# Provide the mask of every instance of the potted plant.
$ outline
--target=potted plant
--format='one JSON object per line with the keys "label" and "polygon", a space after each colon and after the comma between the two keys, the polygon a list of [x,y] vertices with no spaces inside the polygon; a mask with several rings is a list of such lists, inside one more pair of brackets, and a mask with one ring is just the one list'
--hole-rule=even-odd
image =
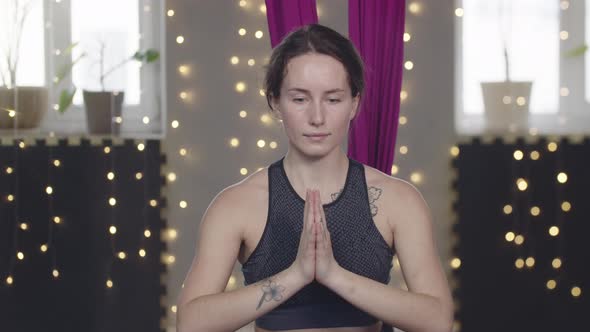
{"label": "potted plant", "polygon": [[5,30],[7,43],[5,47],[0,48],[0,60],[5,67],[3,71],[0,66],[0,129],[18,128],[19,129],[29,129],[38,127],[48,107],[48,89],[44,86],[18,86],[16,80],[20,63],[21,47],[23,32],[26,23],[30,13],[34,5],[33,1],[13,0],[12,7],[8,6],[13,12],[9,17],[8,24],[9,29]]}
{"label": "potted plant", "polygon": [[[498,82],[481,82],[486,122],[488,129],[504,129],[508,127],[511,129],[526,129],[528,122],[528,116],[531,92],[533,81],[515,81],[511,80],[510,71],[510,61],[509,50],[507,44],[507,32],[502,28],[502,35],[503,53],[505,68],[505,80]],[[499,16],[502,21],[504,15],[503,1],[499,6]]]}
{"label": "potted plant", "polygon": [[[145,51],[137,51],[132,55],[124,59],[117,64],[107,69],[104,64],[104,56],[105,44],[100,42],[99,61],[99,78],[101,89],[100,91],[90,91],[82,88],[84,104],[86,111],[88,130],[90,134],[111,134],[118,135],[120,132],[120,123],[114,120],[121,116],[124,99],[124,91],[106,91],[104,81],[109,75],[121,68],[130,61],[138,61],[142,63],[152,63],[159,59],[159,52],[154,49],[149,49]],[[62,90],[59,98],[58,111],[61,113],[65,112],[72,104],[74,96],[78,89],[75,85],[73,88]],[[58,75],[58,82],[62,80],[73,68],[79,61],[88,55],[85,51],[70,64],[63,67]],[[67,50],[68,55],[77,45],[77,43],[70,46]]]}

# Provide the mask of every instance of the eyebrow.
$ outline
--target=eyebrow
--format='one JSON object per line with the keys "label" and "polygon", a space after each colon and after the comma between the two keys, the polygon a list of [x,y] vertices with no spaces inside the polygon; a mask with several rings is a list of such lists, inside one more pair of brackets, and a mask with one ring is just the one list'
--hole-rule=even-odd
{"label": "eyebrow", "polygon": [[[292,89],[288,89],[287,92],[293,92],[291,91],[297,92],[301,92],[303,93],[310,94],[310,91],[305,89],[299,88],[290,88]],[[327,94],[339,92],[345,92],[345,90],[338,88],[334,88],[336,89],[332,89],[324,92]]]}

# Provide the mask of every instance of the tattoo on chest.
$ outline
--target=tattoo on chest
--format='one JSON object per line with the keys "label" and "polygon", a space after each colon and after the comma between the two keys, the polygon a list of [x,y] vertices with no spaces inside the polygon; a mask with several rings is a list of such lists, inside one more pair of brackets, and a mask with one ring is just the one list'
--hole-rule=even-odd
{"label": "tattoo on chest", "polygon": [[262,289],[262,295],[260,300],[256,309],[258,310],[264,302],[268,302],[272,300],[279,301],[283,300],[283,294],[286,288],[281,285],[276,283],[272,278],[268,278],[262,282],[261,291]]}
{"label": "tattoo on chest", "polygon": [[[371,186],[367,188],[367,189],[369,200],[370,207],[372,216],[374,217],[376,216],[378,212],[378,208],[376,204],[376,202],[380,197],[382,193],[382,189],[374,186]],[[334,202],[339,196],[342,193],[343,189],[339,191],[331,194],[332,202]]]}

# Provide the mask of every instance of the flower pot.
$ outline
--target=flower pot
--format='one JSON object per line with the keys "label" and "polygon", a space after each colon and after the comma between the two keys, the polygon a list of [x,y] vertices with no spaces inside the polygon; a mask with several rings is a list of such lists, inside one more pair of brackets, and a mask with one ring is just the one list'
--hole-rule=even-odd
{"label": "flower pot", "polygon": [[528,129],[528,116],[531,91],[533,82],[527,81],[518,82],[512,81],[505,81],[501,82],[481,82],[487,128],[502,129],[508,128],[513,129]]}
{"label": "flower pot", "polygon": [[[15,128],[22,129],[27,129],[38,128],[43,117],[47,111],[48,107],[48,89],[45,87],[18,87],[9,89],[4,87],[0,87],[0,129],[11,129]],[[11,111],[17,111],[13,117],[10,116]]]}
{"label": "flower pot", "polygon": [[124,98],[124,92],[94,92],[83,90],[83,97],[86,111],[88,130],[90,134],[106,134],[119,135],[121,124],[116,121],[117,117],[121,117]]}

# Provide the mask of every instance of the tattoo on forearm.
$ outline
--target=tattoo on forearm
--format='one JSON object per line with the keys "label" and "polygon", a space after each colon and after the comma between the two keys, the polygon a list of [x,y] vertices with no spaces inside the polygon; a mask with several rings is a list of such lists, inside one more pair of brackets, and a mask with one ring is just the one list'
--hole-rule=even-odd
{"label": "tattoo on forearm", "polygon": [[283,300],[283,293],[286,289],[284,286],[280,285],[275,282],[270,278],[267,279],[262,282],[262,291],[263,293],[256,309],[258,310],[261,306],[263,302],[268,302],[272,300],[279,301]]}
{"label": "tattoo on forearm", "polygon": [[378,211],[377,205],[375,203],[380,197],[382,193],[382,189],[372,186],[368,188],[368,190],[369,202],[372,216],[374,217],[377,215]]}

